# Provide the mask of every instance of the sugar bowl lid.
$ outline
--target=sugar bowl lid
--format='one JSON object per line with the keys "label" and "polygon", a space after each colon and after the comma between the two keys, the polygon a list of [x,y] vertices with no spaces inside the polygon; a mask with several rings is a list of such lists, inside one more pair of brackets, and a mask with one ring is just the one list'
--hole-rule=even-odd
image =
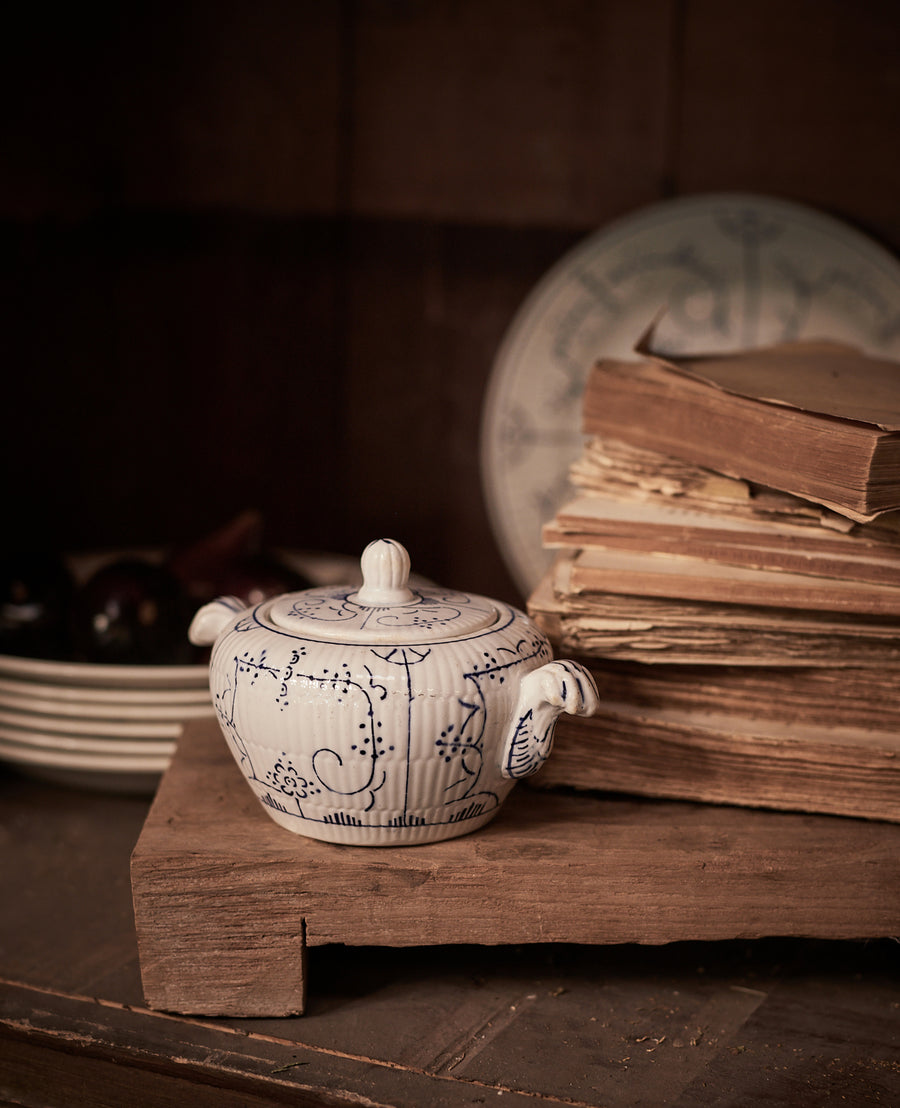
{"label": "sugar bowl lid", "polygon": [[355,591],[333,587],[317,588],[283,596],[273,601],[268,609],[268,618],[276,628],[304,637],[365,644],[419,643],[461,638],[488,629],[498,620],[499,610],[489,599],[464,593],[430,588],[410,588],[410,560],[407,550],[393,539],[378,539],[368,545],[361,556],[362,585]]}

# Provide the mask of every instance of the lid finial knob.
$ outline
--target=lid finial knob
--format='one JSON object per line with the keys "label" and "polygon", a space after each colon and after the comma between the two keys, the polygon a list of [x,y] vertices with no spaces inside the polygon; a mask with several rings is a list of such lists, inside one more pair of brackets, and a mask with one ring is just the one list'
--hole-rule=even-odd
{"label": "lid finial knob", "polygon": [[373,607],[389,606],[410,603],[417,596],[409,588],[410,559],[407,550],[397,541],[390,539],[379,539],[370,543],[363,552],[361,559],[363,584],[352,600],[362,605]]}

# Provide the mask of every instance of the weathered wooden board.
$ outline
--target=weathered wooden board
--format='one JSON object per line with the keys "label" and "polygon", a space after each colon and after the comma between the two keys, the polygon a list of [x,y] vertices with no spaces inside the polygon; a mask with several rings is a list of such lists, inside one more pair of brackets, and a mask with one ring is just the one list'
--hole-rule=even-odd
{"label": "weathered wooden board", "polygon": [[492,824],[472,835],[443,843],[387,848],[335,846],[306,839],[277,827],[248,789],[213,721],[198,721],[187,726],[131,857],[132,887],[144,993],[150,1007],[186,1013],[255,1016],[299,1014],[304,1006],[306,948],[322,944],[390,946],[569,942],[591,944],[785,936],[861,938],[900,934],[900,827],[871,821],[518,789]]}

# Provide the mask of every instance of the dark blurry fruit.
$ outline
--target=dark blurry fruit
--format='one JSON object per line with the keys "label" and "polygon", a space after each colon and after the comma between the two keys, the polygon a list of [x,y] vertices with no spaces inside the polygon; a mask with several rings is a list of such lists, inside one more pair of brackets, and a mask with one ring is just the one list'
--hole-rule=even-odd
{"label": "dark blurry fruit", "polygon": [[222,594],[221,582],[229,567],[239,560],[257,554],[262,548],[263,517],[259,511],[248,510],[239,514],[222,527],[173,551],[168,560],[168,566],[181,583],[184,590],[198,603],[203,603]]}
{"label": "dark blurry fruit", "polygon": [[275,555],[263,552],[233,561],[222,568],[216,582],[215,596],[233,595],[250,605],[259,603],[263,600],[289,592],[299,591],[310,587],[310,581],[299,573],[279,560]]}
{"label": "dark blurry fruit", "polygon": [[311,582],[263,545],[263,520],[259,511],[249,510],[239,514],[221,528],[174,552],[169,558],[168,565],[196,606],[220,596],[233,595],[249,604],[255,604],[266,598],[310,587]]}
{"label": "dark blurry fruit", "polygon": [[177,578],[168,568],[137,559],[121,559],[101,567],[76,593],[73,599],[71,625],[74,650],[80,660],[104,664],[178,664],[193,661],[194,655],[187,638],[189,617],[188,604]]}
{"label": "dark blurry fruit", "polygon": [[103,664],[171,665],[203,663],[209,655],[190,644],[187,633],[191,618],[201,605],[219,596],[234,595],[250,606],[270,597],[311,587],[310,581],[262,543],[263,520],[260,512],[251,510],[239,514],[221,528],[177,550],[163,564],[132,555],[108,561],[83,584],[77,585],[61,557],[44,553],[19,553],[0,557],[0,653],[39,658],[80,661]]}
{"label": "dark blurry fruit", "polygon": [[0,561],[0,653],[36,658],[64,658],[68,652],[68,613],[74,587],[73,581],[62,559],[47,552],[18,552],[4,555]]}

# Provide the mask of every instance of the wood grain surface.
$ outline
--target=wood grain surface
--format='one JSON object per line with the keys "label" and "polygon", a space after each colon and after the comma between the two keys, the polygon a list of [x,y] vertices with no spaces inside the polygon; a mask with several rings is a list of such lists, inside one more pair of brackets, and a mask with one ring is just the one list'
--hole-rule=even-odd
{"label": "wood grain surface", "polygon": [[334,846],[291,834],[273,823],[244,782],[213,721],[187,725],[172,766],[164,779],[132,857],[132,886],[145,996],[150,1007],[207,1014],[276,1015],[303,1011],[304,999],[303,947],[334,943],[377,946],[552,943],[644,943],[785,936],[860,938],[896,934],[900,920],[900,827],[872,822],[722,807],[517,790],[487,829],[444,843],[385,848]]}
{"label": "wood grain surface", "polygon": [[768,939],[646,944],[447,945],[408,947],[325,945],[309,949],[309,1003],[303,1017],[241,1019],[188,1016],[149,1009],[143,999],[129,878],[129,857],[147,816],[149,799],[54,786],[0,767],[0,1103],[39,1108],[116,1108],[127,1103],[149,1108],[259,1108],[263,1105],[388,1105],[392,1108],[456,1108],[493,1102],[618,1108],[837,1103],[892,1104],[900,1100],[900,1020],[897,1005],[900,946],[893,940]]}

